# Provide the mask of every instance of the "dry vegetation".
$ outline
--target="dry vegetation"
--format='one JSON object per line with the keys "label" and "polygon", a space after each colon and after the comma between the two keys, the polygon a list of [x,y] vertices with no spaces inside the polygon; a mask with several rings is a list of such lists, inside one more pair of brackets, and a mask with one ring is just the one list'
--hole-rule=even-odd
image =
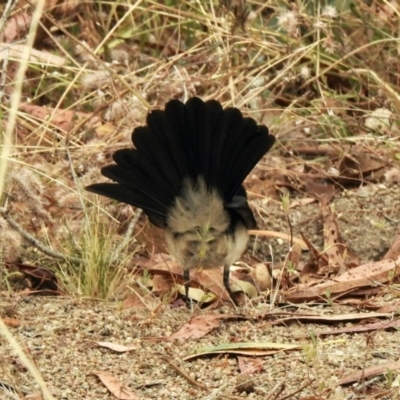
{"label": "dry vegetation", "polygon": [[[398,284],[400,201],[400,6],[393,0],[316,1],[256,0],[188,0],[140,1],[10,0],[0,5],[0,298],[0,329],[8,337],[9,347],[0,341],[0,398],[19,399],[38,391],[37,398],[100,399],[173,398],[328,399],[363,398],[398,399],[400,337],[397,333]],[[268,126],[278,142],[248,179],[247,186],[262,229],[234,274],[243,307],[235,311],[220,286],[221,270],[205,275],[203,270],[194,275],[192,299],[202,301],[203,307],[195,306],[195,315],[210,319],[192,322],[190,333],[177,329],[193,316],[181,299],[182,271],[166,256],[161,234],[136,209],[85,193],[84,185],[102,180],[99,168],[111,160],[112,151],[129,145],[133,128],[144,123],[148,110],[163,106],[171,97],[185,100],[194,95],[237,107]],[[76,335],[74,326],[82,325],[81,339],[101,341],[103,335],[85,331],[93,320],[92,308],[111,317],[119,309],[114,324],[122,327],[119,335],[111,328],[110,341],[141,342],[141,350],[126,353],[144,365],[154,356],[145,338],[177,334],[156,352],[168,353],[153,363],[169,365],[168,370],[148,371],[146,383],[131,386],[115,382],[103,372],[86,377],[96,365],[87,366],[80,379],[88,384],[72,379],[62,386],[56,373],[42,366],[21,334],[28,314],[37,335],[49,307],[53,319],[70,318],[60,335],[66,338]],[[328,365],[337,349],[324,353],[317,324],[309,329],[307,324],[330,323],[352,329],[328,334],[352,334],[361,330],[359,320],[375,326],[354,340],[354,347],[341,348],[343,359],[333,368]],[[207,358],[204,364],[184,363],[184,356],[198,349],[197,339],[210,337],[201,345],[253,342],[246,361],[234,358]],[[296,357],[273,347],[282,337],[301,345]],[[107,369],[109,373],[129,380],[136,371],[127,361],[126,370]],[[165,389],[153,389],[151,379],[165,379]],[[371,355],[377,348],[386,350],[380,363]],[[36,294],[31,310],[22,302]],[[141,333],[125,337],[124,326]],[[358,357],[349,364],[345,354],[354,352]],[[71,363],[60,348],[59,362]],[[119,365],[121,359],[106,359],[110,366]],[[72,317],[71,303],[81,309]],[[275,359],[268,358],[273,350],[281,351]],[[308,320],[303,307],[318,320]],[[174,393],[176,374],[182,379]],[[237,318],[242,314],[250,319],[244,322]],[[280,312],[285,306],[291,317]],[[106,391],[95,391],[104,383]],[[303,228],[310,221],[313,229]]]}

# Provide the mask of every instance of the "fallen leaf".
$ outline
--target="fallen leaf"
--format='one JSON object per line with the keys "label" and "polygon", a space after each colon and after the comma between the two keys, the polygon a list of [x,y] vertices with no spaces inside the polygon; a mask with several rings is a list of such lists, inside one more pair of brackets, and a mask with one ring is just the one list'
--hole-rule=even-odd
{"label": "fallen leaf", "polygon": [[263,356],[275,354],[279,352],[291,350],[298,350],[302,348],[302,345],[296,345],[280,343],[260,342],[246,342],[242,343],[231,343],[214,346],[210,346],[199,348],[196,353],[183,358],[184,361],[205,355],[228,354],[234,354],[248,356]]}
{"label": "fallen leaf", "polygon": [[137,347],[136,345],[126,346],[120,344],[109,342],[98,342],[94,341],[93,343],[95,343],[100,346],[103,347],[108,348],[114,351],[123,353],[124,352],[132,351],[137,349]]}
{"label": "fallen leaf", "polygon": [[377,309],[377,312],[390,313],[395,313],[397,316],[400,312],[400,302],[396,302],[391,304],[386,304],[383,306]]}
{"label": "fallen leaf", "polygon": [[358,382],[367,378],[368,378],[383,374],[389,371],[392,371],[400,369],[400,361],[395,362],[369,367],[364,369],[350,374],[339,380],[338,385],[345,385],[350,384],[354,382]]}
{"label": "fallen leaf", "polygon": [[[206,288],[207,291],[214,293],[217,297],[226,301],[230,300],[229,296],[225,289],[223,285],[222,268],[215,268],[211,269],[200,269],[191,271],[191,280],[192,278],[196,281],[201,284],[202,287]],[[240,290],[240,288],[232,288],[233,292]]]}
{"label": "fallen leaf", "polygon": [[38,392],[34,392],[36,393],[32,393],[24,396],[24,399],[33,400],[43,400],[43,399],[42,395]]}
{"label": "fallen leaf", "polygon": [[313,299],[324,298],[341,293],[351,293],[352,290],[362,287],[369,287],[381,283],[386,283],[397,277],[400,273],[398,266],[400,262],[400,255],[396,259],[384,260],[368,263],[352,269],[342,274],[337,276],[333,279],[329,279],[322,283],[314,286],[306,285],[300,285],[285,293],[285,297],[287,301],[296,302],[303,302]]}
{"label": "fallen leaf", "polygon": [[11,318],[3,318],[2,320],[6,326],[13,327],[13,328],[18,327],[21,325],[21,321],[19,319]]}
{"label": "fallen leaf", "polygon": [[[345,334],[356,333],[386,330],[390,328],[393,329],[400,329],[400,320],[396,320],[394,321],[382,321],[375,323],[370,324],[358,325],[331,330],[321,331],[315,331],[313,334],[316,336],[323,336]],[[303,338],[309,335],[300,335],[299,338]]]}
{"label": "fallen leaf", "polygon": [[262,372],[263,368],[263,362],[260,358],[248,357],[240,356],[239,355],[238,360],[239,369],[242,375],[253,375],[254,373],[258,373]]}
{"label": "fallen leaf", "polygon": [[326,204],[334,197],[336,191],[334,184],[321,183],[311,175],[302,180],[304,184],[305,192],[310,195],[319,201]]}
{"label": "fallen leaf", "polygon": [[380,318],[392,318],[392,313],[380,313],[376,312],[362,313],[357,313],[337,314],[333,315],[329,314],[305,314],[282,312],[270,313],[272,312],[267,312],[257,316],[257,319],[262,319],[281,318],[270,322],[272,326],[273,325],[284,324],[291,321],[295,321],[319,323],[332,323],[358,321],[367,319]]}
{"label": "fallen leaf", "polygon": [[400,386],[400,375],[397,375],[395,379],[391,385],[391,388],[399,388]]}
{"label": "fallen leaf", "polygon": [[21,38],[27,34],[32,17],[26,12],[19,11],[13,16],[11,16],[5,24],[2,34],[0,36],[0,41],[4,43],[11,43],[15,42],[19,38]]}
{"label": "fallen leaf", "polygon": [[[206,292],[200,288],[196,288],[190,287],[188,293],[188,298],[197,302],[205,303],[209,303],[214,301],[218,298],[213,293],[207,292]],[[178,292],[183,295],[186,296],[186,289],[184,285],[180,285],[178,288]]]}
{"label": "fallen leaf", "polygon": [[196,339],[200,338],[204,336],[219,326],[219,316],[209,315],[202,315],[191,318],[191,320],[184,325],[175,333],[165,338],[172,341],[178,339],[182,340],[191,339]]}
{"label": "fallen leaf", "polygon": [[16,269],[24,275],[25,282],[31,291],[31,294],[36,293],[45,294],[58,295],[62,294],[58,287],[58,281],[56,275],[52,271],[47,269],[43,267],[37,266],[21,263],[14,263],[6,262],[5,264],[8,269]]}
{"label": "fallen leaf", "polygon": [[122,309],[133,308],[144,308],[146,307],[143,301],[143,300],[137,293],[133,292],[126,297],[122,303]]}
{"label": "fallen leaf", "polygon": [[256,286],[260,292],[264,291],[270,288],[271,286],[271,277],[269,271],[267,267],[264,263],[257,263],[251,268],[251,272],[249,274],[250,276],[253,280]]}
{"label": "fallen leaf", "polygon": [[400,233],[399,233],[396,238],[394,242],[392,244],[390,248],[383,258],[384,259],[392,259],[398,257],[400,254]]}
{"label": "fallen leaf", "polygon": [[242,280],[235,280],[231,285],[231,289],[234,293],[239,291],[244,293],[250,298],[254,298],[258,295],[258,291],[256,287],[252,283]]}
{"label": "fallen leaf", "polygon": [[297,270],[299,270],[299,266],[301,265],[301,254],[302,252],[301,247],[299,244],[295,243],[291,248],[288,255],[288,262],[289,260],[291,264],[296,267]]}
{"label": "fallen leaf", "polygon": [[170,279],[166,280],[164,276],[160,275],[155,275],[152,280],[152,292],[160,295],[160,297],[164,294],[171,291],[173,284]]}
{"label": "fallen leaf", "polygon": [[336,219],[336,212],[335,214],[325,200],[320,203],[323,220],[324,249],[324,253],[328,256],[328,267],[329,271],[339,271],[340,274],[346,271],[346,267],[343,256],[346,251],[346,246],[344,242],[340,237],[338,225]]}
{"label": "fallen leaf", "polygon": [[29,54],[29,61],[31,62],[42,63],[47,65],[62,66],[66,64],[66,59],[62,57],[53,54],[49,52],[45,51],[38,50],[28,46],[21,44],[13,44],[11,48],[9,45],[0,43],[0,62],[7,54],[9,58],[20,60],[23,54]]}
{"label": "fallen leaf", "polygon": [[67,132],[71,131],[73,127],[77,126],[80,122],[85,120],[89,121],[93,124],[100,122],[99,117],[86,113],[76,111],[72,110],[58,109],[48,107],[44,107],[31,104],[27,103],[20,104],[20,109],[44,123],[47,125],[45,126],[56,127],[62,131]]}
{"label": "fallen leaf", "polygon": [[121,400],[139,400],[139,397],[133,392],[126,388],[124,383],[120,381],[120,379],[114,376],[109,373],[101,371],[93,371],[92,373],[97,376],[98,376],[101,381],[112,394],[117,398]]}
{"label": "fallen leaf", "polygon": [[353,152],[351,153],[346,153],[341,160],[339,164],[339,169],[341,177],[348,178],[357,178],[363,180],[367,178],[367,175],[384,167],[384,165],[367,154],[359,152]]}

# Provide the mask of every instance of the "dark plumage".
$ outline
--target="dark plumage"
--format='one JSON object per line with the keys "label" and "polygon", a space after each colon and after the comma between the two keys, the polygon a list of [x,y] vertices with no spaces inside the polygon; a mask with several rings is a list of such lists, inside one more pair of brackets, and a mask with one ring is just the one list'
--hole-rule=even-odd
{"label": "dark plumage", "polygon": [[151,111],[147,117],[147,125],[136,128],[131,136],[135,148],[118,150],[113,154],[114,164],[102,168],[102,174],[116,183],[99,183],[88,186],[87,190],[143,209],[152,223],[165,230],[167,243],[171,253],[184,268],[185,285],[188,292],[189,269],[201,266],[209,269],[224,264],[224,284],[232,299],[236,303],[229,286],[229,266],[240,257],[247,243],[247,229],[255,228],[255,219],[247,201],[245,189],[242,185],[245,178],[261,158],[273,145],[274,137],[269,135],[267,127],[258,124],[251,118],[244,118],[237,108],[223,109],[219,102],[212,100],[205,102],[198,98],[192,98],[184,104],[176,99],[167,103],[164,111],[158,110]]}

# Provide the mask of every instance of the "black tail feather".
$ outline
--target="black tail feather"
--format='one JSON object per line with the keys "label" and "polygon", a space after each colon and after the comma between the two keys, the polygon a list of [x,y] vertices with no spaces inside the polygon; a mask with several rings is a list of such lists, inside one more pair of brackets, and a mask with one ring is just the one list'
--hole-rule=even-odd
{"label": "black tail feather", "polygon": [[266,152],[271,148],[274,142],[274,137],[268,134],[268,128],[258,125],[252,118],[244,118],[237,108],[223,108],[216,100],[204,102],[198,98],[192,98],[184,104],[176,99],[168,102],[164,111],[156,110],[148,114],[146,127],[138,127],[133,131],[132,140],[136,149],[125,149],[116,151],[113,157],[116,164],[102,168],[102,174],[117,183],[106,183],[90,185],[87,190],[142,208],[157,226],[165,225],[168,209],[173,205],[175,197],[180,194],[184,180],[188,178],[195,180],[201,175],[208,187],[217,189],[226,203],[230,203],[234,195],[240,191],[241,184],[252,169]]}
{"label": "black tail feather", "polygon": [[88,191],[114,199],[121,202],[142,208],[153,224],[161,228],[166,228],[167,214],[168,209],[164,206],[160,206],[160,203],[145,195],[143,195],[139,192],[128,188],[119,184],[113,183],[98,183],[85,187]]}

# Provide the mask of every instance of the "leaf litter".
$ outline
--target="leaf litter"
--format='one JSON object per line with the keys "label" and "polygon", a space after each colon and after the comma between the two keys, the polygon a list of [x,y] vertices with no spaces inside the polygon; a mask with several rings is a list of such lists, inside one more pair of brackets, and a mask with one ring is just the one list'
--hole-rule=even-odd
{"label": "leaf litter", "polygon": [[[284,377],[289,388],[300,387],[309,374],[331,386],[350,376],[361,356],[366,369],[382,365],[379,373],[385,373],[385,366],[395,362],[400,348],[399,330],[392,330],[388,313],[351,313],[353,307],[317,305],[306,310],[299,304],[292,312],[272,311],[266,303],[255,304],[255,309],[247,308],[235,312],[229,307],[224,306],[213,313],[193,316],[187,324],[188,314],[186,306],[175,309],[165,307],[153,316],[145,309],[131,308],[123,310],[107,304],[77,301],[59,298],[31,297],[29,301],[15,299],[9,315],[18,316],[21,323],[18,329],[47,382],[62,371],[64,378],[53,383],[53,393],[58,399],[63,395],[72,399],[87,398],[124,398],[120,396],[154,399],[175,396],[180,399],[203,398],[202,391],[193,391],[193,385],[179,371],[185,373],[212,393],[229,384],[223,392],[233,394],[239,389],[243,390],[242,379],[250,385],[251,398],[265,398],[264,389],[270,390]],[[250,357],[258,366],[245,379],[239,371],[239,357]],[[373,348],[358,332],[363,332],[364,322],[380,320],[372,331]],[[100,371],[106,391],[102,391],[91,377],[91,371]],[[86,372],[83,381],[88,383],[94,392],[88,392],[85,385],[73,383],[79,371]],[[12,363],[15,357],[6,346],[0,346],[2,359]],[[334,329],[325,332],[321,330],[321,324],[334,325]],[[345,327],[351,336],[342,334],[340,326]],[[165,357],[176,366],[178,370],[163,361]],[[87,346],[90,341],[97,346]],[[332,335],[339,335],[335,341]]]}
{"label": "leaf litter", "polygon": [[[292,313],[276,312],[267,305],[262,297],[254,297],[253,310],[246,305],[236,313],[229,312],[221,313],[225,307],[213,308],[217,313],[207,314],[207,309],[197,311],[205,314],[190,318],[184,302],[175,308],[159,301],[157,297],[139,300],[144,314],[139,315],[138,303],[128,304],[126,297],[122,313],[131,313],[138,330],[125,326],[125,318],[121,329],[136,332],[138,341],[132,346],[123,339],[118,342],[114,324],[101,327],[90,334],[90,340],[102,343],[101,335],[111,336],[115,339],[105,346],[110,348],[137,349],[127,354],[133,354],[144,362],[150,358],[151,365],[161,367],[159,353],[171,359],[178,368],[173,374],[167,364],[149,381],[143,378],[127,389],[121,382],[123,371],[117,366],[115,370],[121,372],[103,376],[102,382],[113,396],[136,396],[135,389],[145,394],[146,398],[156,398],[163,393],[174,393],[180,398],[202,398],[199,392],[194,394],[192,386],[180,371],[202,371],[189,373],[192,379],[202,385],[214,382],[209,388],[211,392],[226,380],[239,390],[251,393],[254,398],[264,398],[259,383],[267,378],[262,376],[269,373],[270,358],[274,357],[274,371],[285,368],[288,356],[294,365],[308,358],[310,338],[318,338],[320,350],[316,350],[318,355],[309,367],[330,385],[347,384],[353,379],[360,379],[360,374],[352,376],[352,354],[363,354],[366,360],[365,379],[387,372],[386,366],[397,366],[389,354],[378,363],[388,360],[379,367],[375,365],[378,360],[374,356],[362,337],[353,336],[359,333],[366,332],[376,335],[374,348],[393,354],[393,347],[397,346],[398,325],[396,303],[386,312],[353,313],[353,307],[344,305],[360,290],[377,290],[375,307],[389,307],[378,300],[389,297],[387,282],[396,282],[398,261],[397,238],[382,260],[354,267],[350,252],[340,234],[337,213],[325,203],[320,206],[323,216],[323,230],[330,233],[324,235],[323,252],[315,246],[311,247],[313,268],[308,268],[307,259],[294,277],[289,277],[292,287],[280,292],[280,304],[299,303],[288,307],[294,309]],[[149,276],[157,277],[158,281],[153,284],[151,278],[147,284],[161,293],[167,293],[183,283],[182,270],[164,256],[154,264],[155,259],[145,266]],[[191,279],[195,285],[218,294],[223,298],[223,290],[220,286],[220,271],[198,271]],[[252,357],[259,362],[251,377],[244,382],[253,384],[243,386],[242,375],[237,378],[236,366],[242,356]],[[335,364],[335,359],[348,360],[348,367],[336,377],[332,377],[330,371],[321,366],[323,358],[326,367]],[[90,361],[93,370],[98,370],[102,374],[101,367],[112,355],[104,353],[95,357],[99,362]],[[169,334],[165,337],[165,321],[169,312],[173,312],[173,326],[168,327]],[[183,377],[180,384],[171,386],[165,379],[165,367],[174,382],[179,376]],[[335,342],[328,340],[332,335],[353,335]],[[291,387],[300,386],[302,374],[298,372]],[[336,329],[326,330],[320,328],[320,324],[335,324]],[[219,369],[220,357],[225,357],[226,368]],[[239,268],[234,271],[235,275],[246,272],[247,268]],[[307,314],[301,311],[307,301],[310,305]],[[200,347],[199,340],[206,340],[205,347]],[[191,363],[200,363],[202,358],[206,364],[195,366]],[[283,375],[277,371],[273,382]],[[210,311],[216,302],[211,296]],[[276,283],[275,271],[270,286]],[[260,267],[268,271],[267,264],[262,263]],[[67,354],[61,358],[72,362]],[[210,339],[216,343],[212,347],[208,343]],[[71,332],[76,331],[78,325],[74,324]],[[88,324],[93,326],[94,319],[89,319]],[[296,257],[299,265],[303,257]],[[44,302],[43,306],[48,308],[50,303]],[[176,319],[180,314],[181,325]],[[173,347],[165,346],[169,341]],[[343,324],[352,326],[336,327]]]}
{"label": "leaf litter", "polygon": [[[58,398],[137,398],[132,382],[142,389],[140,398],[205,398],[187,385],[188,378],[207,384],[215,398],[222,388],[227,397],[237,395],[264,399],[285,383],[291,389],[304,387],[316,381],[332,387],[357,382],[368,385],[365,379],[399,369],[398,305],[397,298],[399,252],[398,218],[399,202],[398,193],[390,193],[390,186],[399,183],[399,170],[385,162],[385,152],[352,143],[333,146],[310,145],[308,140],[306,146],[295,145],[289,154],[325,156],[325,161],[319,164],[306,162],[295,168],[285,166],[282,158],[275,156],[273,165],[279,165],[274,174],[263,176],[264,180],[276,182],[263,192],[267,202],[261,203],[252,198],[261,219],[267,215],[262,234],[255,232],[254,253],[244,258],[246,266],[235,269],[233,275],[237,287],[245,292],[241,309],[232,311],[222,300],[228,300],[220,284],[220,270],[209,274],[200,271],[191,279],[193,299],[208,308],[195,308],[194,318],[179,297],[183,280],[182,271],[169,265],[164,269],[155,265],[154,256],[162,253],[161,245],[157,244],[146,270],[150,277],[146,286],[150,292],[142,296],[136,292],[124,298],[120,309],[92,301],[27,296],[46,292],[45,284],[55,285],[55,275],[44,267],[18,263],[28,287],[11,298],[4,291],[1,296],[8,299],[1,315],[12,325]],[[81,123],[91,119],[91,114],[26,104],[20,107],[29,118],[46,127],[50,125],[64,133],[76,132]],[[291,353],[270,353],[268,358],[259,357],[248,379],[242,380],[249,370],[243,366],[243,359],[232,356],[230,352],[243,351],[246,343],[254,353],[265,346],[298,349]],[[288,188],[300,194],[289,206],[288,219],[294,218],[292,234],[287,234],[289,226],[274,223],[274,218],[284,219],[279,205],[273,209],[279,199],[279,191]],[[3,41],[10,42],[23,35],[31,16],[20,9],[5,27]],[[366,122],[380,133],[390,136],[395,128],[388,109],[375,109]],[[11,350],[1,344],[1,359],[17,367],[16,373],[24,380],[25,372]],[[49,1],[47,11],[59,17],[75,8],[74,3]],[[33,49],[34,60],[59,66],[65,63],[64,58]],[[257,253],[257,239],[274,238],[275,263],[264,259],[269,249],[264,247]],[[233,3],[235,21],[232,30],[245,27],[248,10]],[[110,122],[95,126],[96,139],[103,139],[118,128]],[[17,213],[30,208],[15,195],[12,203]],[[26,144],[34,127],[24,126],[18,133]],[[182,360],[202,349],[208,349],[204,355],[188,363]],[[53,132],[46,129],[41,137],[46,145],[52,145]],[[177,54],[180,45],[171,40],[166,55]],[[84,371],[90,376],[94,370],[105,386],[101,388]],[[390,17],[390,8],[378,11],[381,21]],[[325,341],[324,335],[344,335],[340,341]],[[303,228],[309,221],[321,229],[316,233]],[[256,195],[260,178],[247,182]],[[25,48],[16,44],[11,50],[14,58]],[[340,327],[322,332],[319,326],[324,323]],[[66,170],[52,164],[57,175],[68,176]],[[395,100],[394,92],[386,83],[382,90]],[[333,197],[332,188],[326,181],[344,190]],[[359,313],[360,309],[376,307],[377,312]],[[85,345],[89,340],[99,343],[99,349]],[[173,371],[165,361],[166,357],[177,367]],[[308,344],[298,343],[300,338],[309,338]],[[306,243],[309,256],[301,256]],[[355,262],[353,246],[361,260]],[[29,160],[33,166],[40,160],[36,157]],[[87,148],[84,142],[80,151],[86,155]],[[35,233],[40,234],[40,223],[34,227]],[[323,398],[316,394],[302,399]],[[373,332],[366,336],[356,334],[364,331]],[[47,190],[42,198],[52,198]],[[292,311],[276,313],[277,308]],[[252,272],[256,260],[259,270]],[[382,228],[382,220],[391,222]],[[121,354],[109,354],[118,348]],[[68,188],[72,182],[61,181]],[[72,207],[63,209],[65,213],[71,212]],[[223,353],[210,358],[217,350]],[[126,354],[126,349],[138,350]],[[314,198],[300,198],[306,194]],[[145,269],[138,269],[139,277]],[[277,300],[272,305],[266,300]],[[361,372],[350,372],[361,367]],[[363,202],[353,201],[357,197]]]}

